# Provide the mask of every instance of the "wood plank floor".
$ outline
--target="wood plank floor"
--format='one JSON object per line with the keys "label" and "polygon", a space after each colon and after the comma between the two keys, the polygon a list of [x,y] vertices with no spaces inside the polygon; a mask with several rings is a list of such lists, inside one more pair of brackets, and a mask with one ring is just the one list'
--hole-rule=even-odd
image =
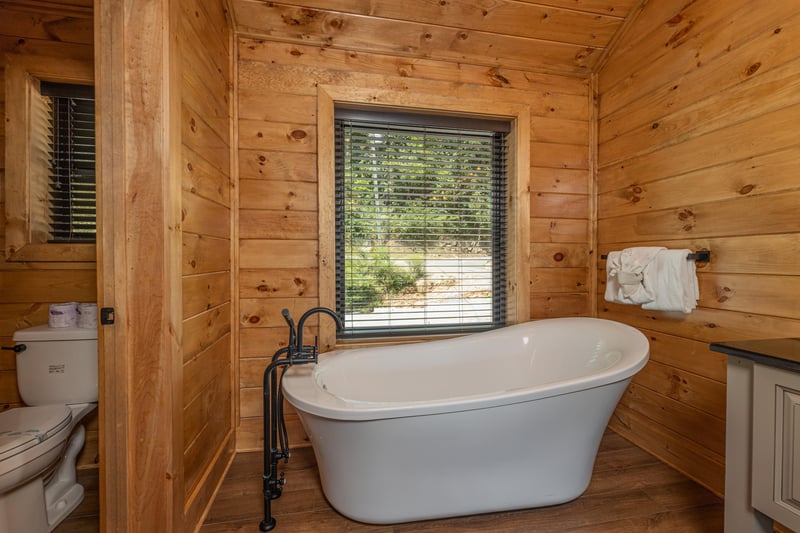
{"label": "wood plank floor", "polygon": [[[309,448],[294,450],[290,464],[281,466],[286,472],[287,481],[282,497],[273,502],[273,514],[277,520],[276,533],[326,532],[378,532],[382,533],[491,531],[496,532],[577,532],[592,533],[615,532],[691,532],[714,533],[723,531],[723,504],[721,499],[611,431],[604,436],[596,462],[591,484],[586,493],[576,500],[562,505],[543,508],[387,526],[368,525],[349,520],[332,509],[322,494],[313,454]],[[199,533],[256,532],[263,513],[261,490],[262,453],[238,453]]]}

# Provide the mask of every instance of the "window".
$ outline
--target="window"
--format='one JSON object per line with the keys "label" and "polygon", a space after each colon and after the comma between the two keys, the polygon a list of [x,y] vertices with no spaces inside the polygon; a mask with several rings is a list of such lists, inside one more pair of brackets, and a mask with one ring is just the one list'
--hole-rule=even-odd
{"label": "window", "polygon": [[29,55],[8,56],[5,73],[6,105],[6,225],[5,253],[8,260],[33,261],[95,261],[95,203],[93,66],[91,62]]}
{"label": "window", "polygon": [[476,331],[506,325],[506,245],[508,240],[507,139],[511,126],[509,121],[337,108],[335,116],[336,270],[336,309],[346,322],[343,337]]}
{"label": "window", "polygon": [[41,140],[49,161],[47,167],[48,178],[47,211],[49,223],[49,242],[94,242],[96,232],[95,149],[94,96],[93,87],[80,85],[46,82],[40,82],[40,96],[34,104],[41,106],[47,123],[47,135]]}

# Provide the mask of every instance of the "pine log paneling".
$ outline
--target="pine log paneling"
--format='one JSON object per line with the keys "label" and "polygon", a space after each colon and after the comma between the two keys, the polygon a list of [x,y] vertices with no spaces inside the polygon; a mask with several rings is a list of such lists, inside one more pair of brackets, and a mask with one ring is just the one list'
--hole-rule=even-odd
{"label": "pine log paneling", "polygon": [[[334,43],[338,47],[360,51],[369,50],[392,55],[429,57],[450,61],[489,65],[509,65],[530,69],[530,58],[535,56],[537,65],[550,70],[567,74],[585,74],[600,55],[600,46],[543,40],[508,34],[496,34],[480,30],[464,29],[421,21],[408,20],[415,9],[405,10],[403,19],[390,19],[317,9],[312,9],[273,2],[256,2],[249,0],[238,0],[235,4],[236,21],[239,32],[252,35],[267,35],[276,40],[300,42],[317,46],[329,46]],[[602,17],[595,17],[595,22],[602,21]]]}
{"label": "pine log paneling", "polygon": [[[553,93],[557,95],[588,96],[588,80],[584,77],[570,77],[530,71],[526,68],[516,69],[506,65],[488,68],[484,66],[460,62],[455,69],[451,63],[431,59],[420,56],[411,58],[338,49],[330,47],[305,47],[268,40],[255,39],[246,41],[239,49],[240,60],[268,61],[280,65],[295,65],[313,68],[320,65],[326,65],[341,77],[348,71],[392,77],[412,78],[523,90],[529,92]],[[257,92],[250,94],[246,87],[240,87],[240,93],[251,103],[260,101]],[[574,114],[586,111],[574,108]],[[256,118],[245,114],[244,118]],[[260,106],[266,108],[261,100]]]}
{"label": "pine log paneling", "polygon": [[598,76],[598,253],[633,246],[660,246],[711,250],[711,263],[697,265],[700,290],[699,307],[689,315],[652,311],[602,301],[605,284],[605,261],[598,261],[598,315],[630,324],[643,330],[651,341],[651,362],[633,381],[612,420],[611,427],[720,494],[724,489],[725,358],[708,350],[709,341],[800,336],[800,273],[797,258],[800,253],[800,184],[796,181],[800,151],[796,129],[800,114],[800,62],[790,50],[800,31],[796,6],[773,0],[756,11],[744,0],[723,3],[700,0],[685,5],[648,2],[632,27],[616,45]]}
{"label": "pine log paneling", "polygon": [[[0,260],[0,343],[5,346],[12,344],[12,333],[18,329],[47,323],[49,304],[69,301],[97,302],[97,277],[95,263],[69,261],[53,263],[8,261],[3,256]],[[43,6],[33,6],[13,2],[3,6],[0,18],[0,58],[8,54],[32,54],[51,57],[58,61],[78,59],[91,60],[93,56],[93,29],[91,5],[87,8],[61,11]],[[17,388],[15,357],[4,355],[0,363],[0,408],[5,409],[22,405]],[[78,459],[79,468],[97,467],[97,415],[91,415],[85,422],[94,424],[86,436],[86,443]],[[5,185],[5,150],[0,150],[0,205],[4,209]],[[5,74],[0,74],[0,106],[5,117]],[[0,239],[5,243],[6,218],[3,214],[0,218]],[[0,125],[0,140],[5,147],[5,120]]]}
{"label": "pine log paneling", "polygon": [[[286,326],[280,310],[287,307],[295,317],[319,302],[317,172],[317,86],[364,87],[377,92],[390,90],[396,99],[420,102],[420,94],[448,95],[452,98],[525,104],[530,109],[531,193],[531,293],[532,318],[590,313],[595,288],[590,288],[590,110],[589,82],[586,76],[570,77],[531,69],[513,61],[497,65],[462,57],[457,64],[443,58],[447,53],[401,53],[393,49],[397,44],[375,38],[384,24],[378,15],[354,19],[355,13],[319,14],[324,7],[340,6],[345,11],[361,9],[353,3],[318,2],[293,31],[309,32],[303,43],[290,36],[282,22],[238,42],[238,154],[240,175],[239,206],[239,284],[240,370],[238,450],[260,447],[261,377],[268,357],[286,342]],[[286,5],[236,1],[234,8],[239,28],[252,33],[261,22],[302,14]],[[348,37],[335,38],[336,46],[314,46],[339,18]],[[429,24],[423,21],[392,21],[393,34]],[[385,15],[395,8],[393,2],[380,2],[375,5]],[[360,42],[359,33],[370,28],[373,43]],[[439,9],[428,2],[421,2],[430,13]],[[524,9],[545,9],[532,4]],[[474,10],[462,3],[458,9]]]}
{"label": "pine log paneling", "polygon": [[235,336],[233,287],[233,215],[235,208],[231,129],[232,43],[226,5],[223,1],[180,0],[179,4],[180,18],[176,40],[181,52],[180,85],[181,107],[181,183],[182,247],[181,251],[182,295],[182,428],[174,428],[182,446],[182,530],[193,531],[205,513],[235,450],[234,412]]}

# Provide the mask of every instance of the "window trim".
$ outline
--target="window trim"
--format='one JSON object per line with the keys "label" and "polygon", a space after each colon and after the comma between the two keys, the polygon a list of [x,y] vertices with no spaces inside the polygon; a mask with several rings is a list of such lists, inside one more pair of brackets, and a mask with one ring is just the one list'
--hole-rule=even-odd
{"label": "window trim", "polygon": [[5,69],[5,94],[6,100],[5,147],[6,161],[4,189],[5,193],[5,256],[8,261],[50,261],[91,262],[96,260],[96,243],[46,243],[33,237],[32,232],[30,200],[30,100],[34,82],[38,80],[60,83],[94,84],[94,70],[92,61],[32,55],[7,54]]}
{"label": "window trim", "polygon": [[[336,107],[374,108],[431,114],[460,115],[472,117],[507,120],[511,122],[511,130],[508,136],[508,232],[510,236],[506,264],[507,324],[513,324],[529,320],[529,291],[530,270],[529,261],[530,187],[530,106],[502,100],[502,96],[478,100],[447,97],[435,92],[370,89],[320,84],[317,93],[319,236],[319,304],[335,309],[336,287],[335,264],[335,176],[334,111]],[[320,344],[327,349],[337,345],[335,328],[331,321],[322,320],[320,324]],[[413,336],[403,340],[415,340]]]}

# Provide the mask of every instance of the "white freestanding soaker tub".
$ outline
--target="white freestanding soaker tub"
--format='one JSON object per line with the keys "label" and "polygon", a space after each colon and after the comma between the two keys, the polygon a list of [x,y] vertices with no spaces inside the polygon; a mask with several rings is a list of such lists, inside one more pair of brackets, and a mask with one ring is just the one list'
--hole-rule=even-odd
{"label": "white freestanding soaker tub", "polygon": [[321,356],[319,364],[290,367],[282,381],[286,398],[297,410],[315,451],[324,492],[331,505],[346,517],[369,523],[394,523],[559,504],[577,498],[588,486],[599,444],[611,414],[632,376],[645,365],[649,354],[648,340],[638,330],[620,323],[594,318],[560,318],[531,322],[458,338],[406,345],[335,351]]}

